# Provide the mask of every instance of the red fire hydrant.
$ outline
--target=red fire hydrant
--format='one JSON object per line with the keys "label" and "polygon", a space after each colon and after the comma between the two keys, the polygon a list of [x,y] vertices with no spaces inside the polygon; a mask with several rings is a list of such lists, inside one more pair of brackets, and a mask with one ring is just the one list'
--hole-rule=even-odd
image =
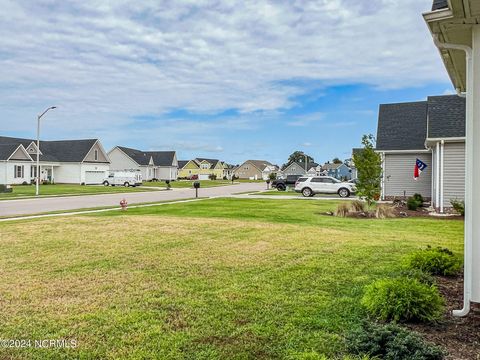
{"label": "red fire hydrant", "polygon": [[126,199],[122,199],[120,202],[121,209],[123,210],[127,210],[128,203],[127,203]]}

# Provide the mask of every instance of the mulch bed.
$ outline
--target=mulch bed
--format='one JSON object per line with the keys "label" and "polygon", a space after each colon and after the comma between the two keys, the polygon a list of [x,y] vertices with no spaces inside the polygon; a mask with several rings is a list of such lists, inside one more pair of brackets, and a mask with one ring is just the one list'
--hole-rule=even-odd
{"label": "mulch bed", "polygon": [[[396,218],[422,217],[431,219],[448,220],[462,220],[465,218],[463,216],[456,214],[451,214],[448,216],[432,216],[426,207],[420,207],[416,210],[409,210],[405,204],[399,203],[392,205],[387,205],[392,207]],[[375,218],[375,211],[367,212],[358,212],[350,211],[347,215],[347,217],[354,218],[362,219]],[[334,215],[333,212],[327,212],[322,214],[331,216]]]}
{"label": "mulch bed", "polygon": [[437,277],[437,285],[446,302],[446,306],[444,320],[437,324],[408,324],[407,327],[422,334],[425,339],[442,347],[448,351],[447,359],[452,360],[480,360],[480,307],[472,310],[468,316],[464,318],[453,317],[452,310],[463,308],[463,278],[460,276],[455,278]]}

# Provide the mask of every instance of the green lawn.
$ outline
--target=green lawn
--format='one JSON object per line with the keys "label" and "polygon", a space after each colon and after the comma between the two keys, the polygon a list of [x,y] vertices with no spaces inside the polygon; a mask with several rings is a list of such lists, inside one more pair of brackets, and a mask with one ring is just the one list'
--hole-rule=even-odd
{"label": "green lawn", "polygon": [[97,358],[219,359],[297,359],[300,354],[314,352],[332,357],[345,352],[342,338],[344,333],[365,316],[359,302],[364,286],[375,279],[393,274],[398,270],[402,256],[427,244],[446,246],[459,254],[462,250],[462,221],[418,218],[380,220],[339,218],[323,215],[325,211],[334,209],[338,201],[312,201],[253,199],[214,199],[195,203],[175,204],[79,217],[34,220],[0,224],[0,303],[1,339],[76,339],[79,345],[77,349],[2,349],[2,357],[17,359]]}
{"label": "green lawn", "polygon": [[[231,185],[233,183],[228,180],[200,180],[201,187],[203,188],[221,186],[227,185]],[[178,180],[180,181],[174,181],[170,182],[171,188],[192,188],[194,182],[199,180]],[[157,187],[165,187],[168,185],[163,181],[153,182],[143,182],[142,186]]]}
{"label": "green lawn", "polygon": [[[130,187],[126,188],[121,186],[109,187],[94,185],[84,186],[86,185],[62,184],[57,184],[53,185],[40,185],[40,196],[79,195],[109,193],[128,192],[144,192],[150,190],[136,187]],[[35,196],[35,185],[14,185],[12,193],[0,193],[0,200]]]}

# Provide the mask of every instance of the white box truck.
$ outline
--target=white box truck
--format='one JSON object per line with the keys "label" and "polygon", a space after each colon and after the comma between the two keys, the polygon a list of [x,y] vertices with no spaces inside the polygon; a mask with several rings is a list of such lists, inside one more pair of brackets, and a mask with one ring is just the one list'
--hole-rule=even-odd
{"label": "white box truck", "polygon": [[110,171],[108,177],[104,179],[103,184],[105,186],[123,186],[128,187],[132,186],[133,187],[142,185],[142,176],[140,171],[134,171],[124,170],[118,171],[114,170]]}

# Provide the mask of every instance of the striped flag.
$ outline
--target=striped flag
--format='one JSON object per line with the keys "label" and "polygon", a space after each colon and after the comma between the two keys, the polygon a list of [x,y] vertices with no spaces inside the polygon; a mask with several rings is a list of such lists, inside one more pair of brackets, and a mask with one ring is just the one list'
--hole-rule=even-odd
{"label": "striped flag", "polygon": [[425,170],[426,167],[427,169],[427,165],[419,159],[417,158],[415,163],[414,174],[414,179],[417,180],[423,170]]}

